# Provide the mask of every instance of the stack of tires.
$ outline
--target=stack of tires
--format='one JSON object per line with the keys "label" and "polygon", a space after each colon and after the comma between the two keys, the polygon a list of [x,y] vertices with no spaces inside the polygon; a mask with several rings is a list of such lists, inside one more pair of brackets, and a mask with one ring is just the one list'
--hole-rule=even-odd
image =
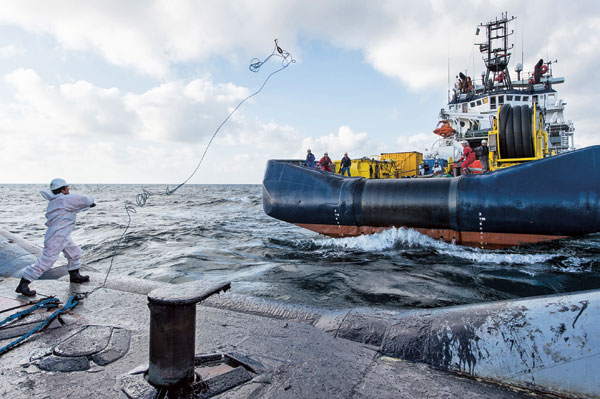
{"label": "stack of tires", "polygon": [[526,105],[517,106],[513,107],[509,104],[503,104],[500,110],[499,121],[499,134],[500,154],[501,158],[529,158],[535,156],[534,149],[532,126],[532,110]]}

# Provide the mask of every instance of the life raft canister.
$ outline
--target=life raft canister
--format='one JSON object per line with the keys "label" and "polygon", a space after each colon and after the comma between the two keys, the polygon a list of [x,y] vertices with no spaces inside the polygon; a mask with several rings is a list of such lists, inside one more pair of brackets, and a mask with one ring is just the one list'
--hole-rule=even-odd
{"label": "life raft canister", "polygon": [[452,136],[456,132],[450,125],[448,121],[444,120],[440,121],[439,121],[437,126],[442,125],[442,126],[433,130],[433,133],[442,137],[445,138]]}

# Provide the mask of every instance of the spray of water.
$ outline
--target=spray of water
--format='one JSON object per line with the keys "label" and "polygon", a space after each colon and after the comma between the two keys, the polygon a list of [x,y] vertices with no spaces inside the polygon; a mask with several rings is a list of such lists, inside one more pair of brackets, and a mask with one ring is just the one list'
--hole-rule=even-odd
{"label": "spray of water", "polygon": [[569,260],[569,264],[577,268],[580,264],[585,264],[589,260],[570,257],[566,254],[559,253],[549,254],[531,254],[515,253],[510,250],[488,250],[461,246],[434,239],[411,229],[401,228],[392,228],[377,234],[343,238],[321,238],[312,240],[314,246],[324,248],[334,248],[355,250],[369,252],[382,252],[392,250],[400,250],[406,248],[419,248],[432,249],[441,255],[450,256],[479,264],[538,264],[547,262],[555,258],[565,257]]}

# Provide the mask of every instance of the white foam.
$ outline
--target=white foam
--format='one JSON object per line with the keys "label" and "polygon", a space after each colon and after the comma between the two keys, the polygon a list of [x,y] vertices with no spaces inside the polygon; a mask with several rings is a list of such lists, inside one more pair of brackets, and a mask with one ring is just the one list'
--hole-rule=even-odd
{"label": "white foam", "polygon": [[592,266],[594,263],[591,259],[585,258],[569,257],[561,262],[562,267],[555,266],[555,268],[562,272],[575,273],[588,272],[592,271]]}
{"label": "white foam", "polygon": [[317,245],[325,247],[335,247],[347,249],[355,249],[365,251],[383,251],[397,247],[398,243],[409,247],[420,246],[430,246],[425,242],[429,240],[430,244],[436,241],[413,230],[401,228],[392,228],[376,234],[342,238],[326,238],[314,240]]}
{"label": "white foam", "polygon": [[333,248],[354,249],[368,252],[373,251],[383,251],[405,247],[417,247],[430,248],[438,252],[439,254],[467,260],[474,263],[515,264],[532,264],[543,263],[562,254],[525,254],[511,253],[500,250],[489,250],[460,246],[435,239],[411,229],[399,228],[391,228],[380,233],[355,237],[341,238],[327,238],[317,239],[313,242],[318,246]]}
{"label": "white foam", "polygon": [[547,262],[549,260],[558,256],[557,254],[526,254],[504,253],[497,251],[484,250],[477,248],[454,248],[449,250],[439,251],[439,253],[456,257],[468,260],[474,263],[516,264],[535,264]]}

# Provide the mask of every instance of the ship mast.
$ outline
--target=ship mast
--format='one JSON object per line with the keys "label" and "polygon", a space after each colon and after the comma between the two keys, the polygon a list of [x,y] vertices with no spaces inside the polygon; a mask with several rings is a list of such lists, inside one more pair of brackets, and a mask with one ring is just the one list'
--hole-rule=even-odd
{"label": "ship mast", "polygon": [[508,45],[508,37],[514,33],[514,30],[508,31],[508,23],[517,18],[513,16],[509,19],[505,11],[500,19],[480,24],[477,30],[477,35],[479,32],[479,27],[486,28],[486,42],[480,43],[476,43],[479,47],[480,52],[482,53],[484,62],[486,66],[486,71],[483,83],[486,91],[491,91],[494,86],[494,81],[504,83],[508,89],[512,89],[512,83],[509,72],[508,66],[511,54],[510,52],[513,48],[515,44]]}

